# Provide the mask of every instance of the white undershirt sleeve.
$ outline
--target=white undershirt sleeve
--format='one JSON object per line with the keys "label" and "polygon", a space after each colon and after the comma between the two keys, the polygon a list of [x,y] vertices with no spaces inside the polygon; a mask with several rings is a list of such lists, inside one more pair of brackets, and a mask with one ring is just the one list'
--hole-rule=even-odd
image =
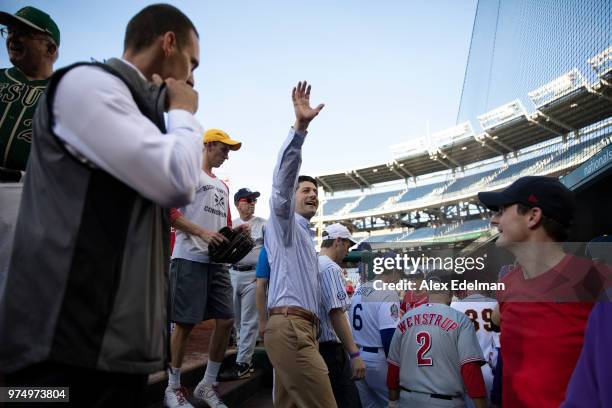
{"label": "white undershirt sleeve", "polygon": [[165,207],[181,207],[191,202],[201,172],[202,150],[202,128],[194,116],[189,112],[181,110],[171,110],[168,114],[167,134],[163,134],[149,119],[142,115],[124,82],[98,67],[84,66],[72,69],[59,82],[54,99],[53,112],[55,119],[53,130],[57,137],[67,144],[71,152],[107,172],[149,199]]}

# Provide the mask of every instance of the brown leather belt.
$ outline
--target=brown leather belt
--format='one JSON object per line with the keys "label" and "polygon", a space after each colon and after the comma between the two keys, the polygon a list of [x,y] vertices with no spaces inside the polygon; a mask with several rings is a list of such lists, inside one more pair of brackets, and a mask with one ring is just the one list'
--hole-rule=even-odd
{"label": "brown leather belt", "polygon": [[270,316],[275,315],[292,315],[300,317],[310,322],[318,327],[319,325],[319,320],[317,316],[311,312],[307,310],[297,306],[285,306],[281,307],[275,307],[268,310]]}

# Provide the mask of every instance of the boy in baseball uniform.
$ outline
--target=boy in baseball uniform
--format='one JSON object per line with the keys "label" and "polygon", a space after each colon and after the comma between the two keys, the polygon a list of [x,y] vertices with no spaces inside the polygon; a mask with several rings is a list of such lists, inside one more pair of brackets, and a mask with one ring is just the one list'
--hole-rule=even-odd
{"label": "boy in baseball uniform", "polygon": [[450,307],[452,296],[450,273],[445,271],[432,271],[426,277],[429,302],[407,312],[396,329],[389,349],[387,383],[389,390],[389,407],[407,406],[414,407],[465,407],[464,398],[466,391],[477,408],[486,408],[486,391],[480,366],[485,362],[474,329],[474,325],[466,315]]}

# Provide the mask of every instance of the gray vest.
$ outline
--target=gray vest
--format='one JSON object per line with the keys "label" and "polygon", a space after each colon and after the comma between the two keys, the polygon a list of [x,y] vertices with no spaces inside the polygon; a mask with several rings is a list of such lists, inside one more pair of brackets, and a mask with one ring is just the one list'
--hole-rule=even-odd
{"label": "gray vest", "polygon": [[[4,298],[0,300],[0,371],[11,372],[41,361],[53,361],[101,370],[129,373],[150,373],[164,368],[167,358],[167,268],[169,261],[169,227],[167,211],[104,171],[85,165],[68,152],[63,144],[53,133],[52,105],[57,85],[65,73],[79,64],[56,71],[51,80],[45,96],[41,98],[33,123],[34,138],[27,170]],[[134,69],[117,59],[111,59],[105,64],[96,64],[124,81],[142,113],[165,132],[163,113],[165,93],[157,87],[143,80]],[[83,89],[83,103],[88,103],[87,89]]]}

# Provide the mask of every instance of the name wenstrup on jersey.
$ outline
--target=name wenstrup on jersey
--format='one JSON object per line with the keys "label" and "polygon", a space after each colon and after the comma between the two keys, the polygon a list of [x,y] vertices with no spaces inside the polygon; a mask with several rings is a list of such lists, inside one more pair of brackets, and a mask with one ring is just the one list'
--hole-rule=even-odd
{"label": "name wenstrup on jersey", "polygon": [[422,325],[432,326],[436,326],[445,331],[449,331],[457,329],[460,325],[458,323],[448,317],[435,313],[422,313],[420,314],[416,314],[409,316],[398,324],[398,328],[402,334],[410,327]]}

